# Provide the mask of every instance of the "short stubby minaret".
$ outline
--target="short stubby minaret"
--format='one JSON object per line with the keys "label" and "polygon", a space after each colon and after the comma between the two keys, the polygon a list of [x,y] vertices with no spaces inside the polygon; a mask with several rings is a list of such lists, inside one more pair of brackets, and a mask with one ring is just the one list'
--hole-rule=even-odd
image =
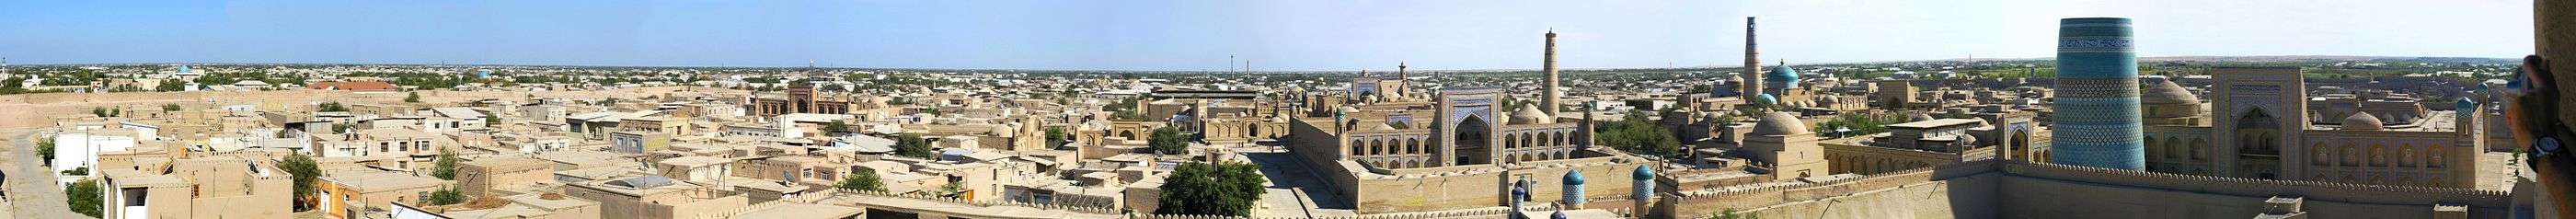
{"label": "short stubby minaret", "polygon": [[1556,58],[1556,34],[1551,30],[1545,34],[1545,44],[1543,66],[1544,81],[1542,85],[1543,98],[1541,101],[1542,110],[1549,115],[1557,115],[1560,108],[1560,88],[1559,75]]}
{"label": "short stubby minaret", "polygon": [[1744,80],[1738,85],[1740,89],[1738,96],[1749,98],[1757,95],[1763,92],[1763,81],[1758,49],[1756,42],[1755,25],[1755,17],[1747,17],[1747,22],[1745,36],[1745,49],[1743,69],[1739,76]]}
{"label": "short stubby minaret", "polygon": [[2056,67],[2058,71],[2055,128],[2051,158],[2054,163],[2081,166],[2133,170],[2144,170],[2144,151],[2138,75],[2129,18],[2068,18],[2061,20]]}

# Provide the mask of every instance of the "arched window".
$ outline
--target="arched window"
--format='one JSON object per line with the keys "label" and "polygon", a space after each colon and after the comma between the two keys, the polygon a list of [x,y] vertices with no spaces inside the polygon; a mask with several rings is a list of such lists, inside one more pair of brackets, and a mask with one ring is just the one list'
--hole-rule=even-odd
{"label": "arched window", "polygon": [[2397,157],[2398,162],[2400,166],[2409,167],[2417,167],[2421,164],[2417,163],[2415,159],[2417,155],[2413,145],[2400,145],[2399,148],[2401,156]]}
{"label": "arched window", "polygon": [[2329,147],[2322,143],[2319,143],[2309,147],[2310,153],[2315,156],[2309,158],[2312,160],[2312,164],[2321,166],[2332,165],[2331,157],[2333,159],[2333,153],[2331,152]]}
{"label": "arched window", "polygon": [[1363,154],[1365,145],[1362,140],[1353,140],[1345,147],[1349,148],[1349,154],[1355,156]]}
{"label": "arched window", "polygon": [[2427,161],[2424,166],[2438,168],[2443,167],[2444,162],[2443,155],[2445,149],[2438,147],[2433,147],[2426,151],[2427,155]]}
{"label": "arched window", "polygon": [[2376,145],[2372,145],[2369,150],[2370,162],[2370,166],[2388,166],[2387,153],[2384,146]]}

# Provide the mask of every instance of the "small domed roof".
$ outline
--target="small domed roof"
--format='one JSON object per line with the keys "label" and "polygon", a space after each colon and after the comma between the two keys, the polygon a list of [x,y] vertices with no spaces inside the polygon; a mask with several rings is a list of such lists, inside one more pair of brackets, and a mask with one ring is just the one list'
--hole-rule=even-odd
{"label": "small domed roof", "polygon": [[2176,83],[2169,81],[2159,81],[2153,83],[2143,90],[2141,96],[2141,104],[2181,104],[2198,103],[2199,99],[2194,95]]}
{"label": "small domed roof", "polygon": [[1933,117],[1927,114],[1923,114],[1917,113],[1919,114],[1913,114],[1908,117],[1908,122],[1913,122],[1926,121],[1934,119]]}
{"label": "small domed roof", "polygon": [[1389,123],[1383,122],[1371,122],[1371,125],[1363,130],[1391,130],[1395,129]]}
{"label": "small domed roof", "polygon": [[1799,75],[1793,68],[1784,63],[1777,67],[1770,68],[1766,74],[1762,76],[1766,87],[1775,87],[1783,89],[1796,88]]}
{"label": "small domed roof", "polygon": [[1808,132],[1808,129],[1802,120],[1799,119],[1794,115],[1784,112],[1773,112],[1762,116],[1750,134],[1759,135],[1787,135],[1804,134]]}
{"label": "small domed roof", "polygon": [[2383,123],[2380,119],[2365,112],[2356,112],[2352,116],[2346,117],[2342,125],[2344,130],[2381,130],[2383,127]]}
{"label": "small domed roof", "polygon": [[1569,185],[1584,185],[1586,180],[1579,170],[1569,169],[1569,172],[1566,173],[1562,180],[1562,184]]}
{"label": "small domed roof", "polygon": [[2455,110],[2469,110],[2477,108],[2478,103],[2474,100],[2470,98],[2466,97],[2460,97],[2456,102]]}
{"label": "small domed roof", "polygon": [[1523,104],[1522,108],[1512,113],[1511,120],[1507,124],[1548,124],[1553,122],[1549,115],[1542,111],[1534,104]]}
{"label": "small domed roof", "polygon": [[1778,99],[1774,95],[1767,93],[1763,93],[1756,95],[1755,103],[1766,104],[1778,104]]}
{"label": "small domed roof", "polygon": [[1654,179],[1654,172],[1650,170],[1649,166],[1639,166],[1632,171],[1632,179],[1637,180],[1650,180]]}

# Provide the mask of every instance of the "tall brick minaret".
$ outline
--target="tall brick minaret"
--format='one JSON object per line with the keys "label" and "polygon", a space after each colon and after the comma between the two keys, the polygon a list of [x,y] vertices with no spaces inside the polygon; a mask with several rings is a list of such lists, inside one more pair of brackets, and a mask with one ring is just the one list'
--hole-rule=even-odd
{"label": "tall brick minaret", "polygon": [[1763,90],[1763,82],[1759,60],[1759,54],[1756,43],[1755,26],[1755,17],[1747,17],[1747,30],[1745,36],[1745,49],[1743,71],[1739,76],[1744,80],[1738,85],[1741,89],[1739,96],[1749,98],[1759,95]]}
{"label": "tall brick minaret", "polygon": [[1543,73],[1545,78],[1543,84],[1543,96],[1541,102],[1541,107],[1543,111],[1552,116],[1557,115],[1560,108],[1560,86],[1558,69],[1556,63],[1556,35],[1551,29],[1545,35],[1546,41],[1544,54]]}

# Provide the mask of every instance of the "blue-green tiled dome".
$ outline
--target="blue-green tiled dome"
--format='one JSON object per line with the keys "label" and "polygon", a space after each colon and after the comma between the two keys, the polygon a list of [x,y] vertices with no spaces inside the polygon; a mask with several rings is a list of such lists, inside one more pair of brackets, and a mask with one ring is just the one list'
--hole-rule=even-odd
{"label": "blue-green tiled dome", "polygon": [[1785,89],[1796,88],[1800,76],[1794,69],[1784,64],[1771,68],[1763,77],[1765,84],[1764,86]]}
{"label": "blue-green tiled dome", "polygon": [[1563,178],[1563,184],[1572,185],[1580,185],[1585,184],[1586,180],[1579,170],[1570,170]]}
{"label": "blue-green tiled dome", "polygon": [[1654,177],[1654,172],[1650,170],[1649,166],[1640,166],[1635,168],[1632,174],[1632,178],[1636,180],[1652,180]]}

